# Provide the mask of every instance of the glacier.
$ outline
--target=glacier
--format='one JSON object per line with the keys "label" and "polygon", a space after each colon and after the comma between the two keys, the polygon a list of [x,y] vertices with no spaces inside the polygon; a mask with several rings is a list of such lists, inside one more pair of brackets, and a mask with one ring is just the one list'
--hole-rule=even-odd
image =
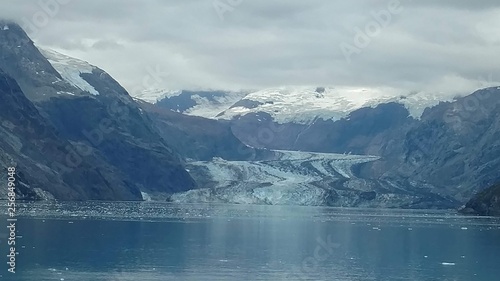
{"label": "glacier", "polygon": [[[376,156],[364,155],[351,155],[327,153],[320,153],[293,151],[275,151],[273,159],[258,161],[230,161],[219,158],[215,158],[210,161],[194,161],[187,165],[192,175],[199,178],[201,183],[208,187],[175,194],[170,197],[171,201],[181,203],[209,202],[247,204],[296,205],[335,205],[335,201],[342,206],[350,204],[339,199],[339,194],[344,193],[332,187],[350,181],[358,181],[352,172],[352,167],[358,164],[370,162],[380,158]],[[355,192],[360,193],[372,191],[367,184],[359,184],[354,188],[349,190],[349,193]]]}
{"label": "glacier", "polygon": [[[379,160],[379,156],[365,155],[348,155],[344,154],[273,150],[274,154],[270,159],[251,161],[231,161],[220,158],[214,158],[209,161],[193,161],[186,164],[191,176],[198,182],[200,188],[170,195],[168,201],[176,203],[213,203],[316,206],[378,208],[405,208],[437,206],[443,202],[443,198],[431,193],[418,183],[403,184],[396,179],[389,178],[369,179],[358,176],[356,166]],[[152,199],[155,200],[164,200],[164,198]]]}

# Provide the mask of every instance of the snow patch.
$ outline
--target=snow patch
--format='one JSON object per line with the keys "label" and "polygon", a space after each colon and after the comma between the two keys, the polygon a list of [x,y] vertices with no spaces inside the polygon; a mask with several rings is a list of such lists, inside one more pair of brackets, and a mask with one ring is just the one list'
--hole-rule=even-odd
{"label": "snow patch", "polygon": [[9,30],[9,29],[8,25],[4,25],[3,29],[4,31]]}
{"label": "snow patch", "polygon": [[246,94],[231,92],[224,95],[214,96],[210,99],[199,95],[194,95],[190,98],[196,102],[196,106],[195,106],[183,112],[188,115],[201,116],[207,118],[214,119],[222,112],[240,100]]}
{"label": "snow patch", "polygon": [[45,191],[39,188],[34,188],[33,190],[41,200],[50,201],[56,200],[55,199],[55,198],[52,194],[47,191]]}
{"label": "snow patch", "polygon": [[[213,91],[215,95],[210,95],[212,91],[211,90],[201,91],[208,96],[194,94],[189,97],[197,104],[183,112],[178,110],[176,111],[187,115],[198,116],[206,118],[215,119],[217,115],[226,110],[242,99],[249,92],[235,92]],[[154,104],[162,100],[178,96],[182,94],[190,94],[179,90],[153,89],[148,89],[138,93],[130,93],[134,98]]]}
{"label": "snow patch", "polygon": [[75,94],[68,92],[62,91],[58,91],[57,94],[62,95],[73,95],[74,97]]}
{"label": "snow patch", "polygon": [[180,95],[183,91],[174,91],[163,89],[158,89],[155,88],[151,89],[147,89],[136,93],[132,91],[130,93],[133,97],[149,103],[155,104],[157,102],[165,98],[172,97]]}
{"label": "snow patch", "polygon": [[99,95],[99,94],[92,85],[91,85],[81,77],[81,73],[87,73],[91,74],[95,68],[95,67],[84,61],[73,58],[62,54],[52,50],[39,48],[40,52],[46,57],[51,64],[61,76],[64,80],[82,91],[86,91],[93,95]]}
{"label": "snow patch", "polygon": [[152,201],[152,199],[150,195],[148,193],[144,192],[141,191],[141,195],[143,200],[146,201]]}

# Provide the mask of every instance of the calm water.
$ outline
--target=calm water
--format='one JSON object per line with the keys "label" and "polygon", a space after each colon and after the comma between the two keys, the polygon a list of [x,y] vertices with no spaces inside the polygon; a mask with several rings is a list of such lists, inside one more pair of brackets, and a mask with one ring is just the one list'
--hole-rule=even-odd
{"label": "calm water", "polygon": [[[19,253],[16,275],[6,273],[5,261],[2,280],[142,280],[375,280],[500,280],[500,221],[496,219],[457,216],[453,212],[337,209],[332,208],[229,205],[191,205],[183,206],[159,203],[47,203],[22,205],[18,225],[18,242]],[[2,250],[6,254],[5,241],[1,242]]]}

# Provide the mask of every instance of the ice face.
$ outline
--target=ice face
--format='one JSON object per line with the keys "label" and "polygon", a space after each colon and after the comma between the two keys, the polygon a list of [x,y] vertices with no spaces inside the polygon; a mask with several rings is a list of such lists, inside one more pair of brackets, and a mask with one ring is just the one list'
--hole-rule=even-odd
{"label": "ice face", "polygon": [[227,161],[219,158],[204,162],[194,162],[190,164],[190,170],[204,170],[206,174],[216,185],[211,188],[199,189],[173,195],[171,199],[175,202],[216,202],[250,204],[293,205],[327,205],[331,192],[328,186],[329,182],[352,178],[351,167],[356,164],[378,160],[376,156],[351,155],[289,151],[276,151],[278,155],[276,159],[265,161]]}

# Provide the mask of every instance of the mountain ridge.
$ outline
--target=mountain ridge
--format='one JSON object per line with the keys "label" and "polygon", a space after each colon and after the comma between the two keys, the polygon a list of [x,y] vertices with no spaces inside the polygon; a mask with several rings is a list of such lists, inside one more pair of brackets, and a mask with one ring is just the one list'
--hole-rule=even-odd
{"label": "mountain ridge", "polygon": [[281,124],[288,123],[309,124],[317,119],[330,120],[335,121],[346,117],[355,110],[368,107],[375,107],[381,104],[393,102],[403,104],[408,110],[412,117],[418,119],[426,108],[434,106],[440,102],[451,101],[466,94],[450,93],[409,92],[405,93],[393,88],[331,87],[325,87],[287,86],[244,92],[212,91],[166,91],[156,90],[156,99],[148,98],[148,102],[163,105],[167,108],[174,109],[179,106],[179,97],[183,97],[183,101],[191,103],[191,107],[211,105],[210,101],[203,102],[193,98],[185,93],[199,93],[205,95],[222,93],[227,98],[234,97],[233,103],[227,103],[224,110],[221,106],[221,111],[216,115],[201,110],[195,111],[180,107],[178,112],[207,118],[231,120],[252,113],[265,113],[271,115],[276,122]]}
{"label": "mountain ridge", "polygon": [[[312,195],[304,204],[324,204],[334,206],[379,206],[406,208],[450,208],[464,203],[473,195],[500,179],[497,172],[500,168],[500,87],[485,88],[463,97],[448,96],[446,100],[422,97],[426,93],[417,93],[404,97],[398,93],[370,92],[359,88],[299,87],[271,89],[235,94],[227,91],[183,91],[169,95],[154,104],[143,102],[129,95],[123,87],[103,70],[86,62],[47,50],[40,51],[19,26],[11,25],[0,31],[0,68],[9,83],[4,85],[5,98],[11,97],[14,90],[24,106],[14,106],[20,115],[38,116],[38,123],[26,124],[25,130],[14,129],[8,115],[2,116],[1,131],[6,140],[0,146],[2,164],[21,163],[21,192],[24,197],[81,200],[96,198],[141,200],[143,192],[180,202],[203,200],[248,200],[263,204],[293,204],[293,198]],[[54,179],[59,184],[56,191],[44,186],[37,176]],[[29,134],[36,127],[52,133],[42,141]],[[373,156],[369,161],[350,163],[350,155]],[[73,183],[82,175],[78,173],[93,175],[79,185]],[[57,159],[44,159],[36,151],[55,154]],[[51,168],[51,163],[62,163],[57,170]],[[77,168],[68,169],[68,158]],[[316,155],[324,155],[325,161],[316,160]],[[210,119],[189,115],[206,114]],[[304,183],[287,179],[307,179]],[[27,152],[20,151],[22,147],[31,149]]]}
{"label": "mountain ridge", "polygon": [[[76,148],[66,153],[73,156],[78,168],[89,158],[97,158],[104,165],[112,167],[135,185],[135,199],[141,200],[140,191],[155,193],[169,193],[187,190],[197,185],[182,165],[183,159],[165,143],[148,117],[120,84],[104,71],[96,67],[77,62],[82,61],[51,52],[51,62],[41,53],[49,51],[40,51],[19,26],[9,23],[9,29],[0,31],[0,67],[11,77],[17,81],[22,92],[33,104],[42,117],[57,133],[59,137],[70,142]],[[67,162],[62,162],[63,170],[67,170]],[[54,196],[58,199],[67,199],[63,196]],[[114,172],[108,169],[109,176]],[[32,140],[26,139],[28,143]]]}

